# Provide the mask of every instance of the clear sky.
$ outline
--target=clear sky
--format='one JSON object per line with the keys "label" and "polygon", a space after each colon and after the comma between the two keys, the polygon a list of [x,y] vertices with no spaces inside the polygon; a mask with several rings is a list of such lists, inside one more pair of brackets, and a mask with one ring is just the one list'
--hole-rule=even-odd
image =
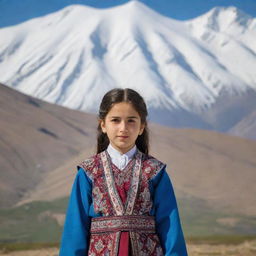
{"label": "clear sky", "polygon": [[154,0],[140,0],[143,2],[154,7],[154,9],[170,17],[177,19],[181,19],[181,20],[193,18],[198,16],[208,11],[214,7],[219,6],[235,6],[254,17],[256,17],[256,0],[158,0],[160,1]]}
{"label": "clear sky", "polygon": [[[130,0],[0,0],[0,27],[14,25],[32,18],[44,15],[58,10],[73,4],[83,4],[99,8],[106,8],[122,4],[127,2]],[[175,19],[184,20],[196,17],[208,11],[215,6],[235,6],[254,17],[256,17],[256,0],[139,0],[142,2],[162,14]]]}

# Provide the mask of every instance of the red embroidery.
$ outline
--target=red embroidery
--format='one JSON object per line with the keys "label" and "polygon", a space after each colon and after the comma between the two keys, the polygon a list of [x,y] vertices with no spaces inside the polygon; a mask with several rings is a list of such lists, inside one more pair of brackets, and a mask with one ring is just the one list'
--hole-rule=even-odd
{"label": "red embroidery", "polygon": [[139,232],[131,232],[130,235],[131,235],[131,239],[132,249],[133,255],[140,256],[163,256],[163,252],[161,247],[160,244],[158,236],[155,234],[150,234]]}
{"label": "red embroidery", "polygon": [[118,245],[120,237],[120,232],[116,232],[114,233],[110,233],[107,235],[103,233],[104,234],[92,234],[90,240],[90,245],[88,255],[91,256],[100,256],[104,255],[109,256],[116,256],[118,252]]}
{"label": "red embroidery", "polygon": [[[150,193],[149,184],[150,179],[156,176],[165,165],[153,157],[144,154],[138,151],[135,155],[135,159],[130,162],[124,170],[120,170],[109,161],[109,157],[106,151],[104,151],[84,161],[79,166],[83,168],[87,175],[92,180],[93,186],[92,193],[94,209],[95,213],[99,213],[103,216],[130,215],[149,215],[152,205],[152,201]],[[159,256],[163,255],[159,240],[155,233],[147,233],[138,231],[136,232],[130,232],[130,236],[133,254],[135,256],[145,255],[150,256]],[[88,255],[117,255],[120,236],[120,232],[109,232],[102,234],[91,234],[90,247]],[[106,172],[106,167],[108,168],[107,173]]]}
{"label": "red embroidery", "polygon": [[108,216],[115,215],[114,210],[112,206],[108,192],[107,187],[105,180],[104,171],[100,158],[100,157],[99,153],[89,159],[82,162],[79,166],[82,167],[88,176],[92,181],[93,182],[93,186],[92,193],[94,210],[96,214],[100,213],[104,216]]}
{"label": "red embroidery", "polygon": [[123,204],[125,205],[127,197],[127,193],[128,193],[130,187],[130,183],[132,167],[134,163],[134,160],[133,160],[131,161],[130,161],[124,170],[121,170],[117,168],[113,163],[112,165],[112,169],[115,182],[116,188],[119,194]]}
{"label": "red embroidery", "polygon": [[96,233],[100,233],[124,231],[131,231],[138,232],[142,231],[146,233],[154,233],[155,231],[155,220],[153,216],[144,216],[130,215],[126,215],[124,216],[99,217],[93,218],[92,219],[91,228],[91,232],[92,234]]}

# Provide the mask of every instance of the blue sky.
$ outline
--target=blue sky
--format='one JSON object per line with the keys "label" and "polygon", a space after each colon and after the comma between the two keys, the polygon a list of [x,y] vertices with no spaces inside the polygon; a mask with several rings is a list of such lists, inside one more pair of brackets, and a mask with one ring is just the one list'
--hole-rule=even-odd
{"label": "blue sky", "polygon": [[[72,4],[83,4],[99,8],[105,8],[122,4],[129,1],[127,0],[0,0],[0,27],[14,25],[32,18],[44,15],[58,10]],[[208,11],[215,6],[235,6],[254,17],[256,17],[256,0],[139,0],[162,14],[175,19],[184,20],[196,17]]]}
{"label": "blue sky", "polygon": [[177,19],[183,20],[193,18],[198,16],[208,11],[216,6],[235,6],[254,17],[256,17],[256,0],[162,0],[158,1],[152,0],[142,0],[141,2],[147,3],[154,6],[154,9],[158,11],[167,16]]}

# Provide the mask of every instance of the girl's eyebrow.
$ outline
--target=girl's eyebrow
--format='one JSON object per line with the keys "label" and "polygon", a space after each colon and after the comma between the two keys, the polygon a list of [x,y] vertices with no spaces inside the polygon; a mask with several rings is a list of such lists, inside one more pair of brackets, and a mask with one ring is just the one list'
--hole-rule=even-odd
{"label": "girl's eyebrow", "polygon": [[126,118],[133,118],[137,119],[139,117],[135,116],[130,116]]}
{"label": "girl's eyebrow", "polygon": [[[129,116],[126,118],[128,118],[131,119],[129,118],[135,119],[139,118],[136,116]],[[112,116],[109,118],[122,118],[119,116]]]}

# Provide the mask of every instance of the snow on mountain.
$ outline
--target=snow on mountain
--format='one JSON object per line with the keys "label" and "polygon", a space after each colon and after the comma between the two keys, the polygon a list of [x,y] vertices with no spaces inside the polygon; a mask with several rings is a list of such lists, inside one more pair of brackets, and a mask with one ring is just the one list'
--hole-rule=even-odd
{"label": "snow on mountain", "polygon": [[[234,7],[224,8],[216,7],[206,14],[196,19],[187,22],[194,36],[201,41],[202,40],[210,46],[213,54],[219,59],[216,59],[236,77],[249,85],[255,85],[255,81],[256,75],[255,71],[256,41],[256,19],[253,19],[248,15]],[[237,62],[238,60],[246,68],[241,67]]]}
{"label": "snow on mountain", "polygon": [[241,136],[255,140],[256,140],[256,133],[255,135],[256,127],[256,110],[253,112],[252,112],[238,123],[229,131],[229,133],[234,135]]}
{"label": "snow on mountain", "polygon": [[[98,9],[77,5],[67,7],[58,12],[28,21],[16,26],[0,29],[0,81],[16,89],[44,100],[72,108],[96,113],[101,98],[106,91],[115,87],[128,87],[136,89],[145,97],[151,113],[150,120],[174,126],[185,126],[223,130],[228,130],[245,116],[256,108],[256,74],[254,70],[256,65],[256,21],[233,7],[227,8],[216,8],[202,16],[190,21],[183,22],[164,17],[137,1],[133,1],[124,5],[108,9]],[[242,104],[247,106],[245,112],[237,113],[233,111]],[[227,106],[227,102],[232,99],[232,104]]]}

